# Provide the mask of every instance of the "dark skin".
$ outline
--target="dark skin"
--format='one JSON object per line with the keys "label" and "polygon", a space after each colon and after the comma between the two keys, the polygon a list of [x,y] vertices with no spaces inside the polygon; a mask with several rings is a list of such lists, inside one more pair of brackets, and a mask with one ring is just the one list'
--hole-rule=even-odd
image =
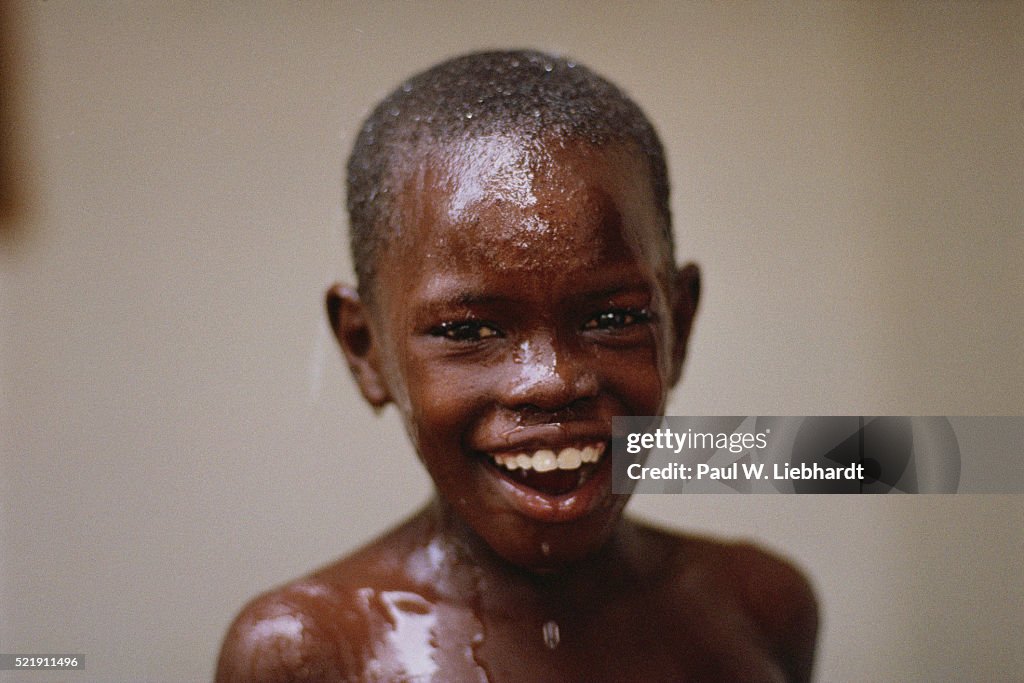
{"label": "dark skin", "polygon": [[[353,555],[252,601],[235,620],[221,652],[217,681],[380,680],[501,681],[808,681],[817,627],[816,603],[805,578],[790,565],[751,546],[726,544],[657,530],[622,516],[627,497],[611,494],[609,453],[582,465],[573,453],[602,451],[610,440],[612,415],[661,415],[668,391],[679,379],[699,293],[697,267],[676,268],[669,259],[644,160],[626,144],[598,146],[570,140],[526,141],[511,136],[473,139],[435,147],[406,166],[397,208],[402,230],[381,259],[373,301],[362,301],[353,289],[335,285],[326,296],[332,326],[363,395],[373,407],[394,403],[435,486],[436,497],[406,523]],[[502,464],[519,456],[534,464],[528,474]],[[557,454],[558,468],[548,472],[539,464],[547,451]]]}

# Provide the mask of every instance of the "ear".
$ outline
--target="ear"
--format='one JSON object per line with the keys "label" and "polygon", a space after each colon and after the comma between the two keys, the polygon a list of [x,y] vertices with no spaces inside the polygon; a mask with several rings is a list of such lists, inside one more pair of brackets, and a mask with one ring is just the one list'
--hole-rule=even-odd
{"label": "ear", "polygon": [[392,400],[381,370],[379,348],[373,336],[369,322],[369,312],[354,288],[336,283],[327,290],[325,299],[327,314],[331,327],[363,396],[375,408],[380,408]]}
{"label": "ear", "polygon": [[671,384],[673,387],[679,380],[686,355],[688,342],[699,303],[701,287],[701,274],[698,266],[693,263],[689,263],[681,268],[676,270],[674,278],[674,298],[672,310],[674,335],[673,344]]}

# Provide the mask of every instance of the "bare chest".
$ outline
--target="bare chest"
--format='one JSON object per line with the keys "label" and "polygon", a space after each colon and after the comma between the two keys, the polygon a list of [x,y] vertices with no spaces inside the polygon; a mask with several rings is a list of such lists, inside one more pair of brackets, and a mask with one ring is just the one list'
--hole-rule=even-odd
{"label": "bare chest", "polygon": [[666,606],[624,603],[602,604],[598,595],[592,608],[572,610],[525,607],[501,613],[475,611],[472,607],[428,602],[416,594],[399,592],[376,594],[366,613],[369,638],[357,667],[364,681],[428,681],[510,683],[633,681],[786,681],[781,669],[761,643],[760,635],[740,611],[721,606],[694,604],[688,614]]}

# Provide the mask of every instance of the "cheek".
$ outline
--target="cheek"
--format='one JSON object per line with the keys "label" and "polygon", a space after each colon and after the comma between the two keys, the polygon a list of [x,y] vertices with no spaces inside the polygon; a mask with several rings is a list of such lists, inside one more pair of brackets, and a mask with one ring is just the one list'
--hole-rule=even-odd
{"label": "cheek", "polygon": [[409,357],[404,372],[409,394],[408,419],[418,432],[417,440],[422,447],[435,448],[442,445],[447,448],[456,447],[464,432],[483,408],[488,400],[486,388],[488,374],[481,368],[468,368],[445,363],[428,357]]}
{"label": "cheek", "polygon": [[656,415],[661,413],[667,388],[666,378],[659,362],[659,354],[652,347],[625,354],[599,354],[598,359],[606,386],[624,402],[629,413],[637,415]]}

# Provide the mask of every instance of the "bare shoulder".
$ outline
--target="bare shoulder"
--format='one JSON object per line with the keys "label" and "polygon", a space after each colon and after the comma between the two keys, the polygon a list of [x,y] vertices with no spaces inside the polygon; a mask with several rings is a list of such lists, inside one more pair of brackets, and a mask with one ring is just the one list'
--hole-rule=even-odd
{"label": "bare shoulder", "polygon": [[235,618],[224,640],[218,662],[216,681],[222,683],[247,681],[254,683],[280,683],[298,681],[346,680],[350,674],[348,663],[354,656],[349,644],[358,640],[355,634],[347,634],[344,613],[353,606],[352,596],[314,579],[304,579],[266,593],[250,601]]}
{"label": "bare shoulder", "polygon": [[817,601],[808,578],[789,561],[750,543],[741,543],[727,546],[730,563],[734,569],[737,585],[750,613],[771,632],[783,634],[792,631],[804,632],[809,625],[816,633],[817,623]]}
{"label": "bare shoulder", "polygon": [[732,566],[739,595],[752,619],[760,626],[767,641],[773,647],[794,680],[810,680],[818,628],[818,605],[813,589],[807,577],[789,561],[749,543],[727,546],[728,562]]}
{"label": "bare shoulder", "polygon": [[726,611],[732,604],[756,632],[764,647],[770,652],[789,680],[800,681],[810,680],[818,628],[818,604],[808,577],[788,560],[748,542],[730,543],[704,537],[679,535],[652,529],[647,531],[660,537],[660,542],[674,544],[676,560],[672,574],[678,595],[690,601],[697,594],[716,603],[716,607]]}
{"label": "bare shoulder", "polygon": [[396,560],[409,552],[409,538],[420,532],[421,521],[413,519],[349,556],[323,567],[309,575],[259,595],[244,606],[228,630],[219,655],[216,682],[282,683],[296,681],[338,681],[361,680],[371,636],[369,597],[373,590],[385,588],[399,580],[395,573]]}
{"label": "bare shoulder", "polygon": [[817,600],[806,575],[792,563],[751,543],[730,543],[707,537],[691,536],[646,525],[637,525],[638,537],[646,557],[663,557],[652,574],[661,577],[657,593],[674,615],[676,633],[684,633],[688,642],[701,642],[702,656],[707,656],[712,648],[725,648],[734,657],[741,651],[755,658],[759,652],[769,659],[777,672],[790,681],[810,681],[818,626]]}

